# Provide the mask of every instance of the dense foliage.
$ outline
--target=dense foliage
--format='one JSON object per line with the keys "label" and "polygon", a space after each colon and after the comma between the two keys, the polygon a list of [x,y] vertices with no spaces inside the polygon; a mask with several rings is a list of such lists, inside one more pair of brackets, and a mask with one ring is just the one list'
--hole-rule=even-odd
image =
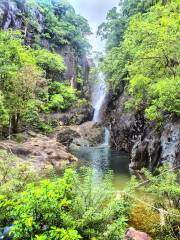
{"label": "dense foliage", "polygon": [[[79,59],[86,53],[89,47],[86,37],[91,32],[87,20],[76,13],[72,6],[68,2],[56,0],[52,1],[27,0],[25,1],[14,0],[9,4],[14,6],[14,18],[20,19],[21,23],[17,25],[14,20],[11,25],[14,29],[0,30],[0,122],[0,128],[1,134],[6,135],[18,132],[20,127],[32,127],[45,132],[50,131],[52,123],[46,123],[41,114],[66,110],[70,108],[74,102],[78,100],[77,91],[71,88],[69,83],[70,79],[64,79],[64,73],[66,69],[63,58],[60,54],[63,47],[69,47],[74,55],[75,54],[74,58]],[[83,84],[83,78],[82,67],[77,60],[77,84],[80,89]],[[0,25],[3,26],[4,12],[2,11],[1,16]],[[6,2],[2,2],[2,10],[3,10]]]}
{"label": "dense foliage", "polygon": [[3,95],[3,103],[8,115],[9,121],[13,131],[16,131],[19,120],[24,111],[26,110],[28,101],[35,97],[36,86],[42,77],[42,73],[36,64],[36,60],[32,53],[30,49],[22,45],[21,41],[21,37],[20,33],[16,32],[8,31],[1,31],[0,34],[0,89]]}
{"label": "dense foliage", "polygon": [[[28,0],[24,1],[14,0],[15,3],[20,10],[19,16],[20,16],[23,22],[23,30],[25,37],[25,43],[34,47],[38,47],[39,45],[44,47],[44,42],[48,41],[49,47],[54,49],[58,46],[69,45],[76,49],[79,54],[83,53],[90,47],[86,39],[86,36],[91,33],[90,28],[86,19],[76,13],[74,9],[71,4],[67,1],[55,0],[51,1],[43,0]],[[34,33],[32,37],[32,32]]]}
{"label": "dense foliage", "polygon": [[77,98],[75,89],[73,89],[65,82],[60,83],[62,78],[62,74],[65,69],[63,59],[61,56],[44,49],[33,50],[32,48],[24,46],[22,43],[22,36],[20,32],[6,31],[0,31],[0,88],[1,92],[0,103],[0,110],[1,114],[0,119],[0,124],[1,130],[5,127],[9,127],[11,132],[17,132],[20,122],[38,123],[40,129],[42,125],[38,113],[43,111],[47,112],[68,109]]}
{"label": "dense foliage", "polygon": [[[18,192],[23,190],[25,185],[29,182],[34,181],[38,179],[38,177],[35,171],[35,170],[29,162],[25,162],[21,160],[17,157],[10,153],[4,150],[0,150],[0,194],[9,195],[9,196],[13,194],[14,192]],[[11,166],[16,166],[14,167]]]}
{"label": "dense foliage", "polygon": [[13,239],[66,239],[70,240],[81,239],[120,239],[124,234],[125,229],[127,225],[127,214],[128,204],[122,199],[117,200],[112,192],[111,180],[111,176],[107,175],[98,183],[93,181],[94,177],[94,173],[90,170],[81,170],[81,178],[74,170],[68,169],[62,178],[57,178],[53,180],[43,180],[38,183],[27,185],[22,193],[15,193],[10,197],[3,195],[0,196],[1,200],[0,209],[3,214],[0,220],[0,224],[9,223],[13,223],[12,231]]}
{"label": "dense foliage", "polygon": [[[155,195],[155,207],[160,210],[161,214],[161,228],[157,226],[154,227],[158,228],[156,230],[156,238],[159,239],[176,239],[178,238],[180,222],[179,220],[180,210],[180,196],[179,179],[179,175],[180,173],[178,169],[173,169],[169,165],[165,165],[163,166],[157,170],[158,175],[156,176],[149,172],[150,171],[145,170],[145,175],[150,184],[143,189],[146,191],[152,193]],[[162,222],[163,220],[163,216],[164,218],[164,222]]]}
{"label": "dense foliage", "polygon": [[[79,239],[106,239],[110,240],[123,239],[124,234],[129,224],[139,229],[148,233],[155,239],[162,240],[176,239],[179,231],[179,197],[180,195],[178,182],[179,172],[170,169],[170,166],[165,166],[157,170],[156,175],[152,175],[149,171],[145,171],[146,181],[145,187],[133,178],[128,188],[124,190],[122,195],[117,195],[112,186],[112,177],[111,173],[105,174],[104,177],[99,178],[95,172],[89,169],[81,169],[77,172],[71,169],[65,170],[64,176],[58,177],[53,173],[48,179],[46,174],[37,172],[30,164],[19,159],[6,151],[0,151],[0,228],[6,226],[12,226],[11,233],[14,239],[66,239],[70,240]],[[133,190],[141,187],[143,191],[153,194],[143,200],[142,195]],[[160,213],[164,213],[162,218]]]}
{"label": "dense foliage", "polygon": [[98,29],[98,33],[102,38],[106,40],[106,46],[107,50],[109,50],[114,47],[118,46],[121,41],[122,43],[125,32],[129,25],[130,17],[138,13],[146,13],[150,7],[160,1],[158,0],[120,0],[119,5],[119,7],[115,7],[110,10],[107,15],[106,20],[106,21],[101,24]]}
{"label": "dense foliage", "polygon": [[[103,64],[103,69],[106,74],[111,89],[115,92],[122,88],[126,87],[132,99],[126,106],[128,108],[134,107],[136,108],[145,109],[146,115],[150,120],[161,120],[165,114],[174,114],[179,115],[180,104],[179,99],[179,88],[180,80],[179,61],[180,57],[179,40],[180,24],[179,20],[180,6],[179,0],[169,1],[166,4],[158,3],[153,6],[144,12],[142,9],[137,11],[132,11],[132,14],[139,12],[128,19],[128,26],[123,33],[123,38],[119,39],[119,44],[108,52]],[[143,2],[141,1],[135,1],[138,3]]]}

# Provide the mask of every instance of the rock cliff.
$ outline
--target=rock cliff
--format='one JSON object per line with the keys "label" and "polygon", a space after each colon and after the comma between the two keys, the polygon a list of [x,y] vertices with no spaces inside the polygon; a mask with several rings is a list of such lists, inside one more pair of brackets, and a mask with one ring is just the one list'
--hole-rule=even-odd
{"label": "rock cliff", "polygon": [[45,17],[40,9],[35,5],[31,4],[27,4],[27,0],[0,0],[0,28],[6,30],[10,28],[14,30],[21,30],[25,37],[25,44],[30,45],[36,47],[37,41],[39,45],[50,50],[52,49],[63,56],[66,68],[64,75],[64,79],[68,80],[73,87],[79,87],[77,80],[78,70],[78,66],[81,66],[82,70],[83,77],[86,83],[88,81],[89,69],[88,61],[86,57],[85,53],[79,54],[75,48],[75,47],[70,44],[65,44],[61,45],[56,43],[53,38],[47,38],[45,30],[45,25],[46,21]]}
{"label": "rock cliff", "polygon": [[124,109],[124,104],[129,98],[122,93],[118,98],[114,99],[110,97],[107,109],[105,122],[109,127],[111,131],[111,138],[112,146],[119,150],[123,150],[130,153],[131,157],[131,161],[130,168],[133,170],[139,170],[144,167],[146,167],[152,170],[161,163],[165,161],[173,164],[174,165],[179,165],[180,161],[180,121],[177,117],[173,117],[169,118],[165,121],[164,125],[161,129],[157,129],[156,123],[147,121],[144,116],[143,111],[136,111],[126,112]]}

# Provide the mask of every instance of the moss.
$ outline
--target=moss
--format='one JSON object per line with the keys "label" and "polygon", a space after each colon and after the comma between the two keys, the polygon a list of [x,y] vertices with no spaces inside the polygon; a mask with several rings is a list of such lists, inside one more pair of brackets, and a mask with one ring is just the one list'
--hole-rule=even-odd
{"label": "moss", "polygon": [[139,205],[135,205],[131,210],[129,222],[129,225],[134,227],[134,228],[147,233],[152,237],[155,237],[157,234],[157,226],[161,225],[160,224],[160,217],[158,212],[146,206],[147,205],[137,204]]}

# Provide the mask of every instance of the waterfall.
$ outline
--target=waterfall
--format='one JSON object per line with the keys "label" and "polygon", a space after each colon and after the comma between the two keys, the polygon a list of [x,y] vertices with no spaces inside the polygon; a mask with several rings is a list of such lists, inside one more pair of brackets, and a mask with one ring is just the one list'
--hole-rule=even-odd
{"label": "waterfall", "polygon": [[97,80],[94,85],[93,87],[92,98],[92,102],[94,109],[93,123],[94,122],[98,122],[99,124],[102,120],[102,115],[103,107],[105,103],[106,95],[106,85],[104,76],[105,75],[101,72],[97,74]]}
{"label": "waterfall", "polygon": [[108,129],[108,128],[105,127],[104,140],[104,145],[110,146],[109,145],[110,137],[110,133]]}
{"label": "waterfall", "polygon": [[[97,123],[101,123],[102,122],[103,112],[106,102],[107,91],[105,79],[103,72],[98,72],[96,75],[96,80],[93,84],[92,89],[92,104],[94,108],[94,111],[93,122]],[[100,147],[109,147],[110,135],[108,128],[104,128],[104,140]],[[96,59],[95,63],[96,67],[98,65],[98,61]]]}

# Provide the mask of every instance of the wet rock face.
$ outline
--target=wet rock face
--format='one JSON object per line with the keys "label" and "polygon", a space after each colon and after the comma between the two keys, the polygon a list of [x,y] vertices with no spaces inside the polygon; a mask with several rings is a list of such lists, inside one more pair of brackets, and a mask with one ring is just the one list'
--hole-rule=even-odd
{"label": "wet rock face", "polygon": [[60,123],[60,124],[65,126],[72,125],[80,125],[84,123],[84,122],[91,121],[93,117],[94,110],[91,104],[89,103],[87,103],[80,106],[73,106],[71,109],[64,113],[55,113],[48,116],[48,121],[52,119],[52,121],[56,121]]}
{"label": "wet rock face", "polygon": [[106,119],[105,120],[106,123],[109,127],[111,131],[111,140],[112,146],[116,148],[118,150],[125,150],[125,151],[130,153],[132,148],[134,144],[137,140],[139,136],[144,131],[145,125],[145,121],[141,112],[134,112],[136,111],[126,112],[124,110],[124,105],[125,103],[128,99],[128,97],[124,95],[121,95],[118,99],[110,101],[107,107]]}
{"label": "wet rock face", "polygon": [[131,158],[130,169],[133,170],[138,170],[144,167],[148,168],[148,169],[152,170],[160,163],[162,148],[160,140],[158,135],[153,131],[152,132],[145,134],[144,138],[138,137],[142,139],[138,139],[133,146],[131,152]]}
{"label": "wet rock face", "polygon": [[133,147],[131,151],[131,161],[130,168],[134,170],[138,170],[142,167],[146,167],[152,170],[157,166],[163,162],[167,162],[173,165],[179,165],[180,161],[180,122],[177,118],[175,121],[171,120],[171,122],[167,123],[159,133],[158,134],[156,130],[148,130],[152,128],[152,126],[149,126],[149,128],[144,135],[144,138],[137,140]]}
{"label": "wet rock face", "polygon": [[[22,26],[22,20],[18,19],[19,18],[15,15],[18,14],[22,9],[18,9],[17,4],[11,1],[7,0],[2,0],[0,4],[0,26],[5,30],[9,28],[21,28]],[[23,4],[22,5],[23,7]]]}
{"label": "wet rock face", "polygon": [[161,135],[160,142],[161,140],[162,150],[161,157],[162,161],[167,161],[174,164],[179,165],[180,163],[180,120],[176,119],[176,120],[166,124],[164,128],[164,130]]}
{"label": "wet rock face", "polygon": [[155,123],[151,122],[151,123],[145,120],[143,112],[130,111],[129,113],[124,111],[124,104],[128,99],[123,93],[119,98],[114,101],[110,102],[108,109],[112,109],[107,114],[106,119],[106,123],[110,126],[111,134],[111,140],[113,147],[115,147],[119,150],[123,150],[130,153],[131,157],[131,162],[130,166],[131,170],[139,170],[144,167],[146,167],[152,170],[156,167],[163,162],[168,162],[174,165],[178,165],[180,162],[180,119],[177,118],[169,120],[160,131],[157,131]]}

